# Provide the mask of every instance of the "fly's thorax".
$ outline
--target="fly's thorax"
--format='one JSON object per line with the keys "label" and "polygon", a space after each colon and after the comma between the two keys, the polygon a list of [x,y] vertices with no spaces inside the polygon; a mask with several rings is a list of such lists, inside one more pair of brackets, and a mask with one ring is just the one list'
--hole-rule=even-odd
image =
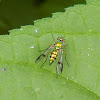
{"label": "fly's thorax", "polygon": [[61,42],[57,42],[55,46],[55,49],[58,50],[62,47],[62,43]]}

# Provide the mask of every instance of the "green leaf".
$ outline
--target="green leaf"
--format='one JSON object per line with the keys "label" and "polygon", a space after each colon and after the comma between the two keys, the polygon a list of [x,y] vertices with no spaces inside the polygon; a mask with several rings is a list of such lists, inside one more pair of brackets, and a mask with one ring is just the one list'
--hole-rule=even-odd
{"label": "green leaf", "polygon": [[[100,39],[100,5],[100,1],[98,0],[88,0],[86,5],[76,5],[76,6],[65,9],[65,12],[59,13],[54,13],[52,18],[47,18],[35,21],[34,26],[32,25],[24,26],[19,29],[15,29],[10,31],[10,35],[4,35],[0,36],[0,100],[62,100],[100,100],[100,66],[99,68],[100,63],[99,58],[100,60],[100,45],[99,47]],[[57,37],[58,37],[63,35],[66,40],[66,44],[68,44],[69,45],[64,48],[64,52],[67,52],[67,59],[70,66],[69,68],[67,64],[64,59],[64,66],[63,73],[56,78],[56,65],[57,63],[55,62],[51,65],[49,65],[49,60],[45,63],[43,67],[41,69],[40,67],[44,60],[44,59],[41,60],[37,63],[35,63],[35,59],[41,54],[38,50],[43,50],[55,42]],[[55,40],[54,42],[51,34],[52,33]]]}

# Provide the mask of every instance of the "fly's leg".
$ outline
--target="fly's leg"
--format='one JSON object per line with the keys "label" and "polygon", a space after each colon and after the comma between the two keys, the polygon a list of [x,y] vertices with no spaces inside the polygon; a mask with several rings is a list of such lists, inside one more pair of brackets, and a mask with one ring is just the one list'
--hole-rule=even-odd
{"label": "fly's leg", "polygon": [[48,48],[43,50],[37,51],[39,52],[47,50]]}
{"label": "fly's leg", "polygon": [[67,63],[68,66],[70,67],[70,66],[66,58],[66,52],[65,54],[65,59]]}
{"label": "fly's leg", "polygon": [[48,55],[47,55],[46,59],[41,66],[42,67],[45,63],[47,61]]}
{"label": "fly's leg", "polygon": [[37,60],[39,60],[42,56],[45,57],[46,55],[45,54],[41,54],[35,61],[36,64]]}
{"label": "fly's leg", "polygon": [[56,78],[58,78],[57,66],[56,69]]}
{"label": "fly's leg", "polygon": [[55,39],[54,38],[52,32],[51,34],[54,42],[56,43]]}
{"label": "fly's leg", "polygon": [[[46,48],[46,49],[38,51],[38,52],[45,51],[51,48]],[[50,47],[55,47],[55,44],[51,44]]]}
{"label": "fly's leg", "polygon": [[[67,63],[68,66],[70,67],[70,66],[66,58],[66,51],[65,53],[65,59]],[[65,48],[68,44],[65,44],[67,45],[64,45]]]}
{"label": "fly's leg", "polygon": [[63,45],[63,47],[65,47],[69,44],[65,44],[67,45]]}

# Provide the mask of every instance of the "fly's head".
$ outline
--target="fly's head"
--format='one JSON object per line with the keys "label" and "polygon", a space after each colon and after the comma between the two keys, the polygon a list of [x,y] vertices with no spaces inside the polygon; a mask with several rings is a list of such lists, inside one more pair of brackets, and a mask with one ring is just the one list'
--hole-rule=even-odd
{"label": "fly's head", "polygon": [[57,38],[57,41],[63,43],[61,44],[65,43],[65,40],[62,36],[61,38]]}

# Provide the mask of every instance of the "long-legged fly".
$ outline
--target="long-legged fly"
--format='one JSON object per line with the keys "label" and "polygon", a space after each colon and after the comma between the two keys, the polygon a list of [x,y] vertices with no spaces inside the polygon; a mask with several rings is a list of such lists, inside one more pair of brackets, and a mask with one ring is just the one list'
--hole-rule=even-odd
{"label": "long-legged fly", "polygon": [[[50,59],[49,59],[50,66],[57,59],[57,67],[56,67],[56,72],[58,74],[62,73],[63,70],[63,49],[66,45],[63,44],[65,43],[65,39],[62,37],[61,38],[57,38],[57,41],[54,44],[49,47],[44,51],[45,52],[40,55],[39,57],[37,57],[37,59],[34,61],[37,62],[40,58],[44,57],[46,58],[42,65],[41,65],[41,68],[44,64],[47,61],[49,53],[50,54]],[[68,66],[70,67],[67,61],[67,59],[66,59],[66,53],[65,53],[65,60],[66,60]],[[51,54],[50,53],[51,53]]]}

